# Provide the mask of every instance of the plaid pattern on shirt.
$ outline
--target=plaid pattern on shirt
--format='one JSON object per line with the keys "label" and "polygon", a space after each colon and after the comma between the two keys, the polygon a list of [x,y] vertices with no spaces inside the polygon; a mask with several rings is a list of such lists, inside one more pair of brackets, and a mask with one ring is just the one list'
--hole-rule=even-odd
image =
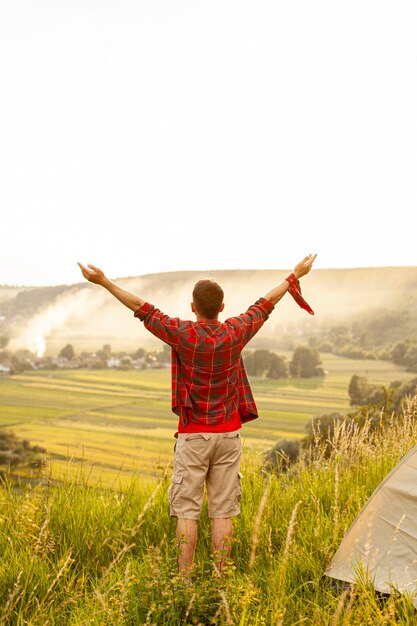
{"label": "plaid pattern on shirt", "polygon": [[262,326],[274,308],[273,304],[262,297],[242,315],[229,318],[222,323],[218,320],[188,321],[169,317],[149,303],[144,303],[134,314],[152,334],[172,347],[172,411],[179,416],[181,426],[185,427],[191,422],[205,428],[223,424],[239,416],[242,422],[250,421],[258,417],[257,409],[245,370],[241,354],[244,347]]}

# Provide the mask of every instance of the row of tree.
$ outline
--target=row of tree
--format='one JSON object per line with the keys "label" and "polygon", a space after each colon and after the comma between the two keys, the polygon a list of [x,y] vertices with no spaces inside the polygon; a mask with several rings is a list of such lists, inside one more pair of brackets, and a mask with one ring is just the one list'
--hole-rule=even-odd
{"label": "row of tree", "polygon": [[389,424],[393,415],[401,415],[401,409],[404,402],[416,395],[417,391],[417,377],[403,383],[399,381],[392,381],[388,387],[371,385],[365,376],[352,375],[348,388],[352,410],[345,414],[335,412],[314,417],[306,426],[307,433],[302,439],[281,439],[265,454],[265,465],[266,469],[279,472],[286,471],[298,458],[301,452],[307,450],[314,455],[314,450],[318,449],[322,455],[329,454],[335,434],[342,425],[350,429],[356,425],[362,426],[367,421],[369,425],[368,433],[371,438],[374,431]]}
{"label": "row of tree", "polygon": [[[43,447],[36,445],[31,445],[28,440],[18,438],[14,433],[7,431],[0,431],[0,466],[7,467],[13,467],[24,464],[34,468],[41,467],[44,463],[44,455],[46,451]],[[0,468],[0,477],[3,471]]]}
{"label": "row of tree", "polygon": [[[111,367],[124,370],[133,368],[140,369],[166,367],[170,362],[170,348],[164,344],[162,350],[147,351],[140,347],[132,353],[122,352],[113,353],[110,344],[105,344],[101,349],[94,352],[83,351],[78,355],[71,343],[64,346],[56,357],[46,356],[37,358],[27,350],[22,350],[12,353],[6,351],[0,352],[0,362],[9,367],[11,373],[17,373],[30,369],[85,368],[100,369]],[[290,360],[271,351],[264,349],[244,352],[244,361],[248,375],[273,379],[300,378],[307,378],[324,375],[319,354],[317,350],[308,346],[299,346],[294,352]]]}
{"label": "row of tree", "polygon": [[[359,359],[375,359],[388,360],[405,367],[408,371],[417,372],[417,341],[413,338],[396,340],[396,328],[404,322],[404,314],[399,313],[395,315],[391,312],[386,312],[361,323],[354,321],[350,324],[340,324],[322,329],[315,335],[309,338],[309,345],[324,353],[331,353],[348,358]],[[410,337],[415,337],[416,333],[409,324],[406,328],[410,328]]]}
{"label": "row of tree", "polygon": [[289,377],[298,378],[308,378],[318,376],[324,376],[324,370],[320,367],[321,363],[320,357],[318,351],[312,347],[304,346],[299,346],[295,350],[289,364],[286,358],[275,353],[265,349],[244,353],[244,361],[246,370],[249,375],[262,377],[264,376],[271,379],[284,379]]}

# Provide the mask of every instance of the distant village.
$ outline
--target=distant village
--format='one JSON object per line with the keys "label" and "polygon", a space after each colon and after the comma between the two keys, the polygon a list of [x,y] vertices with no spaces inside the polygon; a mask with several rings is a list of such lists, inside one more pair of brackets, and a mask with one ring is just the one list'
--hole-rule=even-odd
{"label": "distant village", "polygon": [[110,345],[106,344],[100,350],[93,352],[82,351],[78,355],[71,344],[66,344],[56,356],[37,356],[28,350],[20,350],[13,352],[6,350],[0,351],[0,375],[9,375],[31,370],[38,370],[45,369],[49,370],[86,368],[91,369],[117,369],[122,370],[139,369],[143,370],[148,368],[159,369],[170,367],[170,348],[164,345],[162,351],[146,351],[142,348],[137,349],[134,353],[118,352],[112,353]]}

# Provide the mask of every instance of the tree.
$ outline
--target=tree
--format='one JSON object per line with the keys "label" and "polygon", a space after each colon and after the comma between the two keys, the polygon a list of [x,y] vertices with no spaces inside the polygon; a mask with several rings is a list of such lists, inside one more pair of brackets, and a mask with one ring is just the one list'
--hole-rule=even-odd
{"label": "tree", "polygon": [[267,451],[265,455],[264,466],[266,470],[278,472],[278,473],[287,471],[292,464],[296,462],[299,456],[301,444],[300,440],[294,439],[280,439],[271,449]]}
{"label": "tree", "polygon": [[41,461],[39,455],[45,453],[45,449],[38,446],[31,446],[28,440],[20,439],[12,432],[0,432],[0,465],[15,466],[21,464],[33,463],[34,460]]}
{"label": "tree", "polygon": [[261,350],[256,350],[251,353],[245,354],[244,363],[245,361],[245,367],[249,375],[256,376],[264,376],[268,370],[270,366],[270,362],[271,352],[262,348]]}
{"label": "tree", "polygon": [[375,343],[373,335],[369,331],[365,331],[360,334],[359,338],[359,345],[365,350],[373,350],[375,347]]}
{"label": "tree", "polygon": [[288,368],[286,360],[284,357],[271,353],[270,363],[269,368],[267,374],[267,378],[273,379],[277,379],[288,378]]}
{"label": "tree", "polygon": [[118,369],[125,370],[127,370],[132,369],[133,365],[132,364],[132,358],[128,355],[124,355],[120,360],[120,364]]}
{"label": "tree", "polygon": [[350,398],[350,404],[362,406],[369,405],[375,405],[381,403],[383,404],[386,399],[386,392],[384,388],[369,384],[366,377],[357,375],[352,375],[349,385],[348,390]]}
{"label": "tree", "polygon": [[171,347],[168,345],[164,343],[162,347],[162,350],[157,352],[156,354],[157,360],[157,362],[163,365],[171,362]]}
{"label": "tree", "polygon": [[334,348],[333,344],[331,341],[324,339],[319,342],[316,347],[320,352],[328,353],[332,353]]}
{"label": "tree", "polygon": [[342,325],[340,326],[336,326],[330,329],[329,334],[329,338],[336,347],[340,347],[349,342],[350,338],[350,333],[348,327]]}
{"label": "tree", "polygon": [[62,348],[59,354],[60,357],[63,357],[69,360],[71,360],[74,358],[75,354],[74,348],[73,348],[72,344],[68,344]]}
{"label": "tree", "polygon": [[404,364],[406,365],[407,369],[413,372],[417,372],[417,345],[415,344],[411,344],[407,349],[404,355]]}
{"label": "tree", "polygon": [[348,391],[350,398],[350,405],[366,405],[366,400],[371,390],[371,386],[370,386],[366,377],[354,374],[351,378],[348,389]]}
{"label": "tree", "polygon": [[405,383],[397,385],[396,390],[396,395],[393,408],[395,411],[399,410],[403,401],[407,397],[414,397],[417,393],[417,378],[414,378],[409,381]]}
{"label": "tree", "polygon": [[313,418],[306,426],[307,435],[303,441],[303,446],[308,449],[318,449],[327,457],[330,453],[335,431],[343,422],[349,424],[352,420],[347,416],[346,416],[336,412],[334,413],[326,414]]}
{"label": "tree", "polygon": [[406,353],[410,343],[403,341],[396,343],[391,353],[391,357],[392,361],[396,364],[403,365],[404,363],[404,357]]}
{"label": "tree", "polygon": [[107,361],[111,356],[111,348],[110,344],[104,344],[101,350],[97,351],[97,357],[105,363],[107,362]]}
{"label": "tree", "polygon": [[244,360],[246,369],[249,375],[256,376],[266,376],[273,379],[284,378],[288,378],[288,370],[285,358],[275,354],[276,353],[264,349],[260,349],[245,354]]}
{"label": "tree", "polygon": [[318,351],[312,348],[304,346],[300,346],[295,351],[289,365],[289,370],[292,377],[297,378],[309,378],[315,376],[324,376],[324,371],[319,366],[321,362]]}

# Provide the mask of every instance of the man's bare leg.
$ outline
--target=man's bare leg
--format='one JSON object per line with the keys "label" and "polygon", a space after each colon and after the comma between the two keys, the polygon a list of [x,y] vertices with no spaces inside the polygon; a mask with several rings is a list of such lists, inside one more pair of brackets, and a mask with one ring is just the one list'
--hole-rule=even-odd
{"label": "man's bare leg", "polygon": [[197,535],[197,521],[190,519],[185,519],[179,518],[177,521],[177,527],[176,534],[178,553],[178,571],[182,574],[188,574],[193,564]]}
{"label": "man's bare leg", "polygon": [[232,539],[232,535],[233,527],[231,518],[212,518],[212,543],[215,562],[218,570],[222,572],[230,555]]}

